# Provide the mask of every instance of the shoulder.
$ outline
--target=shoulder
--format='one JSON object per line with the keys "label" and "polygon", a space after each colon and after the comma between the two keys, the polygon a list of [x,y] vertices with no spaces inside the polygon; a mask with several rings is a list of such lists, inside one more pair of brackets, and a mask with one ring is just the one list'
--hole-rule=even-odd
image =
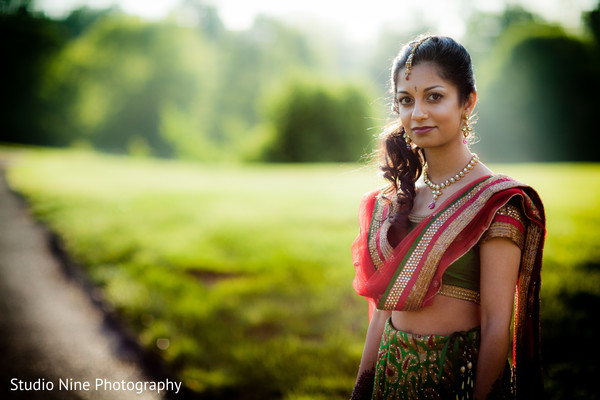
{"label": "shoulder", "polygon": [[366,193],[362,196],[359,208],[358,216],[359,224],[361,232],[368,232],[369,227],[371,222],[372,216],[376,206],[377,201],[381,193],[381,189],[376,189],[378,190],[373,190]]}
{"label": "shoulder", "polygon": [[500,173],[492,173],[490,179],[491,182],[499,182],[497,183],[504,182],[510,182],[516,185],[523,186],[528,186],[520,181],[508,175]]}
{"label": "shoulder", "polygon": [[364,193],[360,201],[360,209],[368,208],[372,208],[380,197],[381,197],[382,193],[382,189],[377,189]]}
{"label": "shoulder", "polygon": [[507,185],[514,187],[521,188],[525,190],[536,190],[532,186],[508,175],[500,173],[493,173],[490,177],[490,182],[501,183],[506,182]]}
{"label": "shoulder", "polygon": [[492,174],[486,181],[486,187],[490,188],[494,192],[499,194],[504,193],[515,193],[524,195],[531,194],[535,193],[537,198],[537,193],[533,187],[508,175],[504,174]]}
{"label": "shoulder", "polygon": [[367,201],[372,200],[376,198],[382,193],[382,189],[378,188],[380,189],[375,189],[370,191],[363,194],[361,201]]}
{"label": "shoulder", "polygon": [[359,212],[360,214],[372,212],[373,208],[374,208],[378,198],[379,198],[381,193],[381,189],[376,189],[368,192],[363,195],[360,201]]}
{"label": "shoulder", "polygon": [[523,247],[527,224],[526,219],[522,210],[515,198],[513,198],[507,203],[500,207],[495,214],[491,223],[481,239],[480,244],[482,245],[494,238],[505,238],[514,242],[522,251]]}
{"label": "shoulder", "polygon": [[[521,209],[528,218],[535,220],[539,223],[544,224],[545,222],[545,216],[543,204],[537,191],[531,186],[504,174],[495,174],[491,176],[490,181],[492,185],[496,186],[498,195],[509,194],[511,198],[511,204]],[[521,201],[516,201],[515,196],[519,197]]]}

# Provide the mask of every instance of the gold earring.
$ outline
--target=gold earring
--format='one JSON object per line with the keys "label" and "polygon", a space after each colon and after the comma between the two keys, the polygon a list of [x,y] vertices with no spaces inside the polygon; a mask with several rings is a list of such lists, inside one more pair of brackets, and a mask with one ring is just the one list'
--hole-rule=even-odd
{"label": "gold earring", "polygon": [[468,113],[465,113],[463,119],[463,125],[461,129],[463,136],[463,144],[467,144],[467,139],[473,130],[471,126],[470,119]]}
{"label": "gold earring", "polygon": [[409,137],[404,129],[403,130],[403,135],[402,135],[404,139],[406,144],[406,148],[409,150],[411,150],[411,141],[410,137]]}

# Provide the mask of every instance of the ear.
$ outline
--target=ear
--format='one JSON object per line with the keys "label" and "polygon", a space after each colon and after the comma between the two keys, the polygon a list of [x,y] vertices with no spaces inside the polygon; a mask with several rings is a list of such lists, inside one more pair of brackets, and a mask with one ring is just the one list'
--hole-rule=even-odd
{"label": "ear", "polygon": [[476,93],[475,91],[470,93],[465,103],[464,107],[464,111],[469,115],[472,113],[477,101],[477,91]]}

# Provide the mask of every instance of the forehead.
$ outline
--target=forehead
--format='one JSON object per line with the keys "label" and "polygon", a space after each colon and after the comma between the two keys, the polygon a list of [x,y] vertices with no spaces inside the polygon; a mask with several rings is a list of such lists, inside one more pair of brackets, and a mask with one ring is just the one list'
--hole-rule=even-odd
{"label": "forehead", "polygon": [[454,88],[454,84],[444,79],[443,79],[436,64],[429,62],[424,62],[413,66],[408,80],[406,80],[404,72],[406,68],[402,68],[398,76],[396,84],[396,92],[410,92],[419,91],[426,88],[434,86],[441,86],[450,89]]}

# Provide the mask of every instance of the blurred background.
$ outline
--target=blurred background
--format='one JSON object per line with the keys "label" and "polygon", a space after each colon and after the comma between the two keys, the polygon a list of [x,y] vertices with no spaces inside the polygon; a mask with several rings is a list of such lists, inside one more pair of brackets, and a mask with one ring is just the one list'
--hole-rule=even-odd
{"label": "blurred background", "polygon": [[354,272],[349,248],[358,230],[356,216],[361,194],[382,184],[368,157],[389,117],[388,82],[391,62],[402,45],[424,32],[453,36],[469,50],[474,62],[478,96],[475,151],[497,171],[507,173],[537,188],[545,204],[549,224],[542,278],[542,326],[546,396],[551,399],[599,399],[595,381],[599,373],[595,323],[600,305],[600,167],[598,118],[600,85],[600,2],[591,0],[447,1],[408,2],[373,0],[368,2],[235,0],[120,0],[0,0],[0,162],[11,188],[26,199],[32,216],[54,233],[69,258],[83,269],[94,286],[94,297],[120,317],[146,351],[159,356],[190,392],[193,399],[347,399],[354,383],[367,325],[366,303],[350,288]]}
{"label": "blurred background", "polygon": [[0,110],[0,141],[55,146],[78,146],[116,153],[217,161],[357,161],[388,117],[387,83],[391,61],[402,45],[421,32],[451,35],[463,43],[473,55],[479,98],[477,130],[484,139],[475,149],[490,161],[597,161],[599,140],[594,120],[600,84],[598,38],[600,26],[597,2],[590,0],[451,2],[436,1],[423,5],[398,4],[380,0],[341,7],[333,2],[302,2],[171,0],[148,2],[130,0],[112,4],[108,1],[45,0],[2,0],[2,72],[3,80]]}

